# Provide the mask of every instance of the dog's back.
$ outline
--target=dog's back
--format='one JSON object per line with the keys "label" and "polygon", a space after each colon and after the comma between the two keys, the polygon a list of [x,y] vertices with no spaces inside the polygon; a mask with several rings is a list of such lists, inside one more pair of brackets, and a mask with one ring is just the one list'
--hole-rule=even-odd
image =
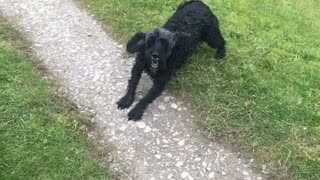
{"label": "dog's back", "polygon": [[217,19],[213,14],[208,6],[201,1],[187,1],[179,6],[177,10],[167,22],[165,23],[164,28],[165,28],[171,31],[180,31],[192,34],[193,36],[197,36],[198,34],[201,39],[200,35],[203,34],[203,31],[209,27],[209,26],[218,25],[218,21]]}

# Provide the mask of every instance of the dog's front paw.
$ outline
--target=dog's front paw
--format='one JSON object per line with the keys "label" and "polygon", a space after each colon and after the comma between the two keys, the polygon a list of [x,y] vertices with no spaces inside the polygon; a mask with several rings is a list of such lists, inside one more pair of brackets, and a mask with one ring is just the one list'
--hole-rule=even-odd
{"label": "dog's front paw", "polygon": [[131,110],[128,115],[128,120],[131,121],[129,120],[137,121],[141,119],[143,115],[144,111],[144,109],[138,106],[137,108],[137,106]]}
{"label": "dog's front paw", "polygon": [[134,97],[132,96],[127,95],[123,97],[117,102],[117,104],[119,109],[124,109],[129,108],[132,104],[134,100]]}

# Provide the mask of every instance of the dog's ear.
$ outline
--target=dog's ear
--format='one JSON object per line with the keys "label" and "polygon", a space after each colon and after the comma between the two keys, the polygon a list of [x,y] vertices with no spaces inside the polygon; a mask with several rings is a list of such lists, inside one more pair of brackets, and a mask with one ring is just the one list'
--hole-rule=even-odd
{"label": "dog's ear", "polygon": [[127,44],[126,49],[129,53],[141,52],[143,49],[145,44],[146,34],[141,32],[136,33],[130,40],[129,40]]}

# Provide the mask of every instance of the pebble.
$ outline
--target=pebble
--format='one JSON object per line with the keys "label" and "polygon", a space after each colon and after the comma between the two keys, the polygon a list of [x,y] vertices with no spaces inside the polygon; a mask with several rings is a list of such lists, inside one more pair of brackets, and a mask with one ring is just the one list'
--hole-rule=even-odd
{"label": "pebble", "polygon": [[184,179],[186,179],[189,175],[189,173],[187,172],[182,172],[181,174],[181,178]]}
{"label": "pebble", "polygon": [[163,98],[165,102],[166,102],[170,101],[170,97],[166,96]]}
{"label": "pebble", "polygon": [[185,140],[182,140],[178,142],[179,147],[180,146],[183,146],[185,144]]}
{"label": "pebble", "polygon": [[122,125],[119,129],[122,131],[123,131],[128,127],[126,125]]}
{"label": "pebble", "polygon": [[170,153],[166,153],[166,156],[170,158],[172,158],[174,156]]}
{"label": "pebble", "polygon": [[213,172],[209,173],[209,177],[208,175],[209,179],[213,179],[215,177],[215,173]]}
{"label": "pebble", "polygon": [[149,166],[149,163],[145,161],[144,162],[144,166]]}
{"label": "pebble", "polygon": [[173,176],[173,174],[169,174],[167,177],[167,179],[171,179]]}
{"label": "pebble", "polygon": [[176,133],[173,133],[172,137],[173,135],[173,137],[179,135],[179,133],[178,132],[174,132]]}
{"label": "pebble", "polygon": [[97,82],[100,78],[100,74],[96,74],[92,80],[93,82]]}
{"label": "pebble", "polygon": [[243,171],[242,174],[246,176],[250,175],[249,174],[247,171]]}
{"label": "pebble", "polygon": [[253,163],[254,161],[253,157],[251,160],[250,158],[250,163]]}
{"label": "pebble", "polygon": [[156,159],[161,159],[161,155],[157,154],[155,156]]}
{"label": "pebble", "polygon": [[152,128],[151,130],[150,126],[146,126],[146,128],[144,130],[145,133],[151,132]]}
{"label": "pebble", "polygon": [[143,121],[138,121],[140,122],[136,122],[136,126],[141,129],[143,129],[147,126],[146,125]]}
{"label": "pebble", "polygon": [[171,106],[173,109],[177,109],[178,108],[177,104],[173,103],[172,102]]}
{"label": "pebble", "polygon": [[158,106],[159,109],[164,111],[165,109],[166,111],[166,107],[165,106],[161,104],[161,105]]}
{"label": "pebble", "polygon": [[176,167],[180,167],[184,165],[184,162],[182,161],[180,161],[175,164]]}
{"label": "pebble", "polygon": [[202,162],[202,165],[205,169],[207,167],[207,163],[206,162]]}

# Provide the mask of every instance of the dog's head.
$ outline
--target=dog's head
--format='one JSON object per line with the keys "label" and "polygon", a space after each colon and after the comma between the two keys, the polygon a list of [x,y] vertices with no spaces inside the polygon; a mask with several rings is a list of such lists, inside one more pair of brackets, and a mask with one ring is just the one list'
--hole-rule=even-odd
{"label": "dog's head", "polygon": [[144,56],[147,63],[150,64],[150,70],[155,73],[160,69],[166,69],[167,65],[167,61],[171,54],[176,43],[177,39],[181,33],[173,32],[167,30],[163,28],[154,29],[145,33],[140,32],[135,34],[127,43],[127,51],[131,53],[135,53],[136,52],[140,53],[144,53]]}

